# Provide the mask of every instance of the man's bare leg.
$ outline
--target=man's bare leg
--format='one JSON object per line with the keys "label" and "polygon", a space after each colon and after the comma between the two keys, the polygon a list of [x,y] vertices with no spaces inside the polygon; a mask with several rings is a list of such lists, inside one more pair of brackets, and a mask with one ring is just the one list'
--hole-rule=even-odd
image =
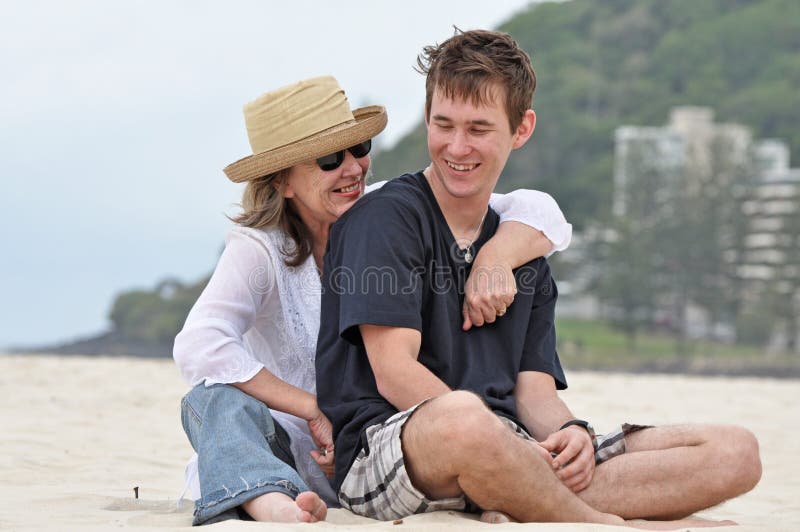
{"label": "man's bare leg", "polygon": [[414,485],[433,500],[465,495],[482,508],[503,513],[516,521],[527,522],[588,522],[631,526],[644,529],[667,530],[689,527],[710,527],[733,523],[696,520],[653,522],[643,521],[627,522],[615,515],[598,511],[587,504],[563,485],[533,444],[515,435],[473,393],[457,391],[436,398],[419,407],[405,423],[402,435],[403,452],[406,468]]}
{"label": "man's bare leg", "polygon": [[469,392],[456,391],[434,399],[418,408],[404,425],[402,438],[403,452],[407,470],[415,486],[433,499],[439,499],[465,495],[482,508],[502,511],[521,522],[588,522],[623,525],[623,520],[616,516],[597,511],[584,502],[561,483],[545,460],[530,443],[514,435],[483,403],[480,398]]}
{"label": "man's bare leg", "polygon": [[242,504],[242,508],[256,521],[275,522],[311,522],[324,521],[327,514],[327,508],[325,504],[316,493],[308,491],[299,494],[294,500],[286,494],[279,492],[267,493]]}
{"label": "man's bare leg", "polygon": [[591,485],[578,495],[593,508],[627,518],[675,519],[684,517],[749,491],[756,485],[761,475],[761,466],[756,439],[748,430],[734,426],[669,426],[650,428],[626,436],[627,452],[597,467]]}
{"label": "man's bare leg", "polygon": [[[689,528],[702,528],[728,526],[733,526],[738,524],[732,521],[714,521],[698,518],[693,519],[685,519],[670,521],[662,521],[630,520],[626,521],[626,525],[631,527],[650,530],[673,530]],[[480,521],[491,524],[501,524],[515,521],[506,514],[498,511],[491,510],[485,511],[481,514]]]}

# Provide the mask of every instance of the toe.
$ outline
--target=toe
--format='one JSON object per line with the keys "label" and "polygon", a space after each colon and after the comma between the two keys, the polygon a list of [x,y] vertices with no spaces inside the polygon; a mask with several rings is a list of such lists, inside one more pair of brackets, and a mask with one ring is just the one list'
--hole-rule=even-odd
{"label": "toe", "polygon": [[490,511],[484,511],[481,515],[480,521],[487,523],[497,524],[500,523],[512,522],[512,519],[506,514],[502,512],[489,510]]}

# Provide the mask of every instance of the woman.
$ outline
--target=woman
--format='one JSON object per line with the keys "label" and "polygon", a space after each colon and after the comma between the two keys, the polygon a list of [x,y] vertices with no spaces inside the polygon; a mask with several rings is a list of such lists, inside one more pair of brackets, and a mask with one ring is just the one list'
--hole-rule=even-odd
{"label": "woman", "polygon": [[[385,110],[377,105],[351,111],[343,91],[332,77],[319,77],[267,93],[243,108],[253,154],[224,169],[230,180],[247,183],[242,202],[243,212],[233,219],[238,225],[226,237],[226,246],[210,282],[194,306],[175,342],[174,357],[186,381],[194,387],[182,401],[182,423],[197,456],[201,497],[196,501],[194,525],[238,517],[269,521],[315,521],[325,519],[327,504],[336,504],[336,497],[324,476],[332,474],[333,449],[331,424],[318,408],[315,396],[314,359],[319,322],[321,268],[329,227],[364,194],[372,138],[382,131],[387,121]],[[518,220],[542,230],[550,240],[528,226],[524,229],[538,251],[523,250],[538,256],[554,247],[562,250],[568,244],[571,228],[550,196],[527,190],[521,199],[508,196],[495,198],[493,205],[503,220]],[[508,289],[493,294],[464,298],[473,305],[465,313],[477,325],[494,319],[495,309],[509,305],[513,296]],[[517,261],[515,253],[503,254],[506,246],[498,235],[481,249],[473,266],[493,266],[495,260],[517,266],[535,257],[529,256]],[[525,240],[509,239],[515,252]]]}

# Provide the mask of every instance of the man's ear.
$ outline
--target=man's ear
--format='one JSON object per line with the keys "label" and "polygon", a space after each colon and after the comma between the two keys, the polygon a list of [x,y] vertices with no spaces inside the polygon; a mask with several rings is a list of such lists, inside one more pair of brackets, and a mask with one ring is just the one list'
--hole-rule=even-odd
{"label": "man's ear", "polygon": [[524,114],[521,121],[514,134],[514,138],[513,149],[517,149],[525,144],[531,136],[536,126],[536,114],[532,109],[528,109]]}

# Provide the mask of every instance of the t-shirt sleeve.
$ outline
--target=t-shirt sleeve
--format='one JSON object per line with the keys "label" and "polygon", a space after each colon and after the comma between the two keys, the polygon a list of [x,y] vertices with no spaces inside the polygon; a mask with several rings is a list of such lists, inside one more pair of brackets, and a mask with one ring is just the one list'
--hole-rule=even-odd
{"label": "t-shirt sleeve", "polygon": [[338,297],[339,335],[348,342],[359,346],[362,342],[358,326],[365,324],[422,329],[421,315],[422,295],[421,277],[423,270],[423,245],[420,239],[420,218],[413,208],[396,198],[384,197],[356,207],[341,224],[337,224],[331,234],[325,266],[327,280],[326,289],[332,290]]}
{"label": "t-shirt sleeve", "polygon": [[532,307],[519,371],[537,371],[549,374],[554,378],[557,389],[566,389],[567,385],[565,376],[556,349],[556,334],[554,320],[557,295],[557,287],[550,273],[550,269],[546,260],[540,259],[522,267],[518,273],[518,290],[534,290]]}

